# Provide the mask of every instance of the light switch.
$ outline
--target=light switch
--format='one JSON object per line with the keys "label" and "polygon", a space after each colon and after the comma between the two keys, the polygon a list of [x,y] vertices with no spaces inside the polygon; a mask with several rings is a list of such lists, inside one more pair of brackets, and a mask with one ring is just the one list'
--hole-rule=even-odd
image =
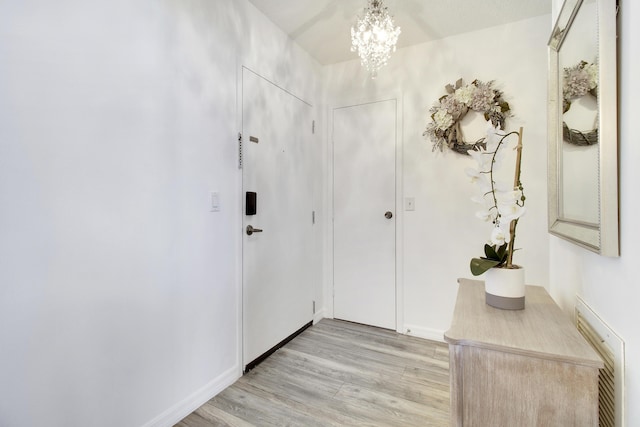
{"label": "light switch", "polygon": [[220,197],[219,192],[211,192],[210,195],[210,201],[211,203],[210,208],[210,212],[219,212],[220,210]]}
{"label": "light switch", "polygon": [[415,209],[415,201],[413,197],[406,197],[405,200],[405,211],[414,211]]}

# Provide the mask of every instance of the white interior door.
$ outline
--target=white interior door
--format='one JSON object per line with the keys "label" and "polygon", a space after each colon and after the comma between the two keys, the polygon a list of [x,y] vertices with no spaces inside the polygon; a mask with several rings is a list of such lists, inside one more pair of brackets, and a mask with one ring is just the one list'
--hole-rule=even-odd
{"label": "white interior door", "polygon": [[396,99],[333,109],[333,197],[334,221],[333,236],[334,298],[334,318],[352,321],[396,330],[396,291],[395,238],[396,232],[395,191],[396,122]]}
{"label": "white interior door", "polygon": [[[306,268],[312,254],[312,179],[309,169],[312,127],[312,110],[309,105],[244,67],[242,76],[243,190],[243,215],[243,368],[312,320],[313,314],[312,291]],[[246,192],[256,192],[256,215],[246,215]],[[250,226],[260,230],[249,235],[246,228]]]}

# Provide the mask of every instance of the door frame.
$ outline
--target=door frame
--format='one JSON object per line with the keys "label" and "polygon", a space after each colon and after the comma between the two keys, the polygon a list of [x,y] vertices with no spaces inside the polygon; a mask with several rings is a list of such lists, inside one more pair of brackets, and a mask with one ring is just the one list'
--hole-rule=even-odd
{"label": "door frame", "polygon": [[324,278],[323,295],[326,316],[334,319],[334,271],[333,258],[334,230],[333,211],[334,190],[333,175],[334,171],[333,126],[333,113],[334,109],[349,107],[392,100],[396,100],[396,131],[395,182],[395,216],[396,220],[395,235],[395,255],[396,307],[396,332],[405,333],[404,316],[404,303],[403,260],[403,230],[404,216],[403,201],[404,197],[403,192],[403,101],[402,92],[394,91],[385,94],[373,97],[349,98],[339,100],[327,106],[326,115],[326,172],[325,179],[326,191],[324,207],[325,229]]}

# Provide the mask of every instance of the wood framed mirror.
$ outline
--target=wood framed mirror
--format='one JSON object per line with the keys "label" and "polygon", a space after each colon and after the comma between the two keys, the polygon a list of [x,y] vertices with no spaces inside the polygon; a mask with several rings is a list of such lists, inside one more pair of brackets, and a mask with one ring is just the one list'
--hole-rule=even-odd
{"label": "wood framed mirror", "polygon": [[548,217],[550,233],[605,256],[619,256],[618,154],[617,119],[617,4],[616,0],[565,0],[549,40],[548,195]]}

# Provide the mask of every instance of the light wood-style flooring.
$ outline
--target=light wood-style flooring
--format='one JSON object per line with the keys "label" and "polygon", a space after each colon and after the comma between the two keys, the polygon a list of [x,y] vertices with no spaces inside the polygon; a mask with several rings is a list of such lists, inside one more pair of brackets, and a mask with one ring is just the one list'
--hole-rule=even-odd
{"label": "light wood-style flooring", "polygon": [[392,331],[338,320],[324,319],[302,333],[247,374],[180,422],[177,427],[245,426],[449,426],[449,384],[448,349],[445,344],[399,334]]}

